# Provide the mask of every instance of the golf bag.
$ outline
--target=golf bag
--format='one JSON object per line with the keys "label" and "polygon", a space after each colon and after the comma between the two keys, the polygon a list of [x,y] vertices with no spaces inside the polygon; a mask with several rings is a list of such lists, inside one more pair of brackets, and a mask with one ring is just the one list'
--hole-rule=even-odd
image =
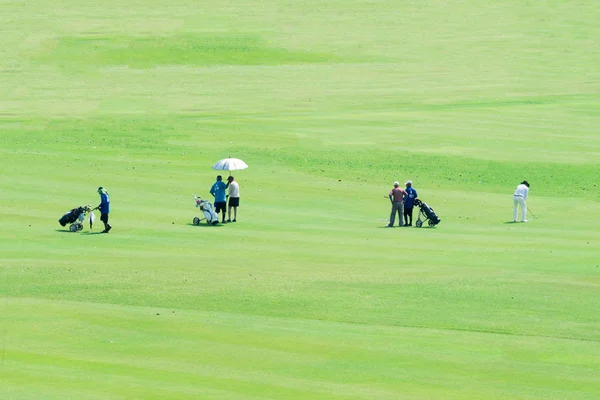
{"label": "golf bag", "polygon": [[209,201],[203,200],[195,195],[193,195],[195,202],[195,206],[200,209],[203,213],[203,218],[194,217],[193,222],[194,225],[199,225],[201,221],[206,220],[206,223],[212,225],[217,225],[219,221],[219,218],[217,214],[214,210],[213,205]]}
{"label": "golf bag", "polygon": [[86,215],[89,213],[90,230],[91,229],[95,216],[90,206],[82,206],[71,210],[64,214],[58,221],[63,227],[70,223],[69,231],[74,232],[78,231],[83,229],[83,223],[86,219]]}
{"label": "golf bag", "polygon": [[[425,203],[419,199],[415,200],[415,205],[419,207],[419,212],[418,217],[416,223],[416,227],[422,227],[423,223],[427,221],[429,226],[432,227],[440,223],[440,218],[436,214],[433,209]],[[421,215],[423,215],[425,219],[421,220]]]}

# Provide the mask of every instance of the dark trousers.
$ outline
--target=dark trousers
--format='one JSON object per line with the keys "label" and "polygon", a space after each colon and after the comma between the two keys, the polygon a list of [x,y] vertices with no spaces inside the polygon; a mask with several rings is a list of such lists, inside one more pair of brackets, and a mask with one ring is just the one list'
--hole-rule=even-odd
{"label": "dark trousers", "polygon": [[103,222],[105,226],[105,230],[106,230],[110,229],[110,225],[108,223],[109,218],[109,214],[105,213],[102,213],[100,219]]}
{"label": "dark trousers", "polygon": [[[413,213],[413,207],[407,208],[408,207],[404,207],[404,211],[403,213],[404,217],[405,225],[412,225]],[[410,221],[409,219],[410,217]]]}

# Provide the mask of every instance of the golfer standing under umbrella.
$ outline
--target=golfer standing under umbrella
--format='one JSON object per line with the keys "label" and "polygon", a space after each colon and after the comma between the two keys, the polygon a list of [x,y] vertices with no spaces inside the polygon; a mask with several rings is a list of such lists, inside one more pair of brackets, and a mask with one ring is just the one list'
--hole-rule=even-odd
{"label": "golfer standing under umbrella", "polygon": [[218,175],[216,178],[216,182],[211,186],[210,193],[214,197],[215,201],[214,205],[215,207],[215,211],[217,215],[222,211],[222,223],[225,223],[226,213],[226,189],[227,185],[222,181],[222,176]]}
{"label": "golfer standing under umbrella", "polygon": [[[229,218],[226,222],[236,222],[237,216],[237,209],[239,205],[239,184],[235,180],[233,176],[229,176],[227,185],[228,189],[229,204],[228,211]],[[231,219],[232,207],[234,212],[234,217],[232,221]]]}

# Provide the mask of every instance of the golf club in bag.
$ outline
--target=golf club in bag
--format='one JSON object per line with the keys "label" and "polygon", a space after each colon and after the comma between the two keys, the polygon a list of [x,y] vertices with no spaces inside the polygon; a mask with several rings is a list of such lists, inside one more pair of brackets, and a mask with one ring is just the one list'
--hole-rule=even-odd
{"label": "golf club in bag", "polygon": [[203,214],[203,218],[194,217],[193,222],[194,225],[199,225],[201,221],[205,220],[207,224],[212,225],[217,225],[219,221],[218,215],[216,213],[213,208],[213,205],[208,201],[204,200],[200,197],[193,195],[195,203],[195,206],[201,210]]}
{"label": "golf club in bag", "polygon": [[87,218],[89,221],[90,229],[92,229],[93,222],[95,219],[94,209],[92,209],[90,205],[75,208],[65,213],[59,220],[60,225],[64,227],[69,224],[69,232],[75,232],[79,231],[83,229],[83,223]]}

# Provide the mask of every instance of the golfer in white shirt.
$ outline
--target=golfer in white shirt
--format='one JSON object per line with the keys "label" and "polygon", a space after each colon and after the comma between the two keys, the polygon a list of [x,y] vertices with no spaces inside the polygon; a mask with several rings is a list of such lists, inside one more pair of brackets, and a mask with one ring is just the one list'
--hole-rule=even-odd
{"label": "golfer in white shirt", "polygon": [[[237,218],[237,209],[239,205],[239,185],[232,175],[228,177],[228,182],[226,186],[228,189],[229,205],[228,203],[229,209],[228,214],[229,218],[228,218],[227,222],[236,222]],[[231,216],[232,209],[233,207],[234,217],[232,221]]]}
{"label": "golfer in white shirt", "polygon": [[522,183],[518,185],[515,192],[513,196],[514,209],[513,214],[513,222],[517,222],[518,211],[518,207],[520,204],[522,216],[521,222],[527,222],[526,215],[527,210],[526,201],[528,196],[529,186],[530,186],[527,181],[523,181]]}

